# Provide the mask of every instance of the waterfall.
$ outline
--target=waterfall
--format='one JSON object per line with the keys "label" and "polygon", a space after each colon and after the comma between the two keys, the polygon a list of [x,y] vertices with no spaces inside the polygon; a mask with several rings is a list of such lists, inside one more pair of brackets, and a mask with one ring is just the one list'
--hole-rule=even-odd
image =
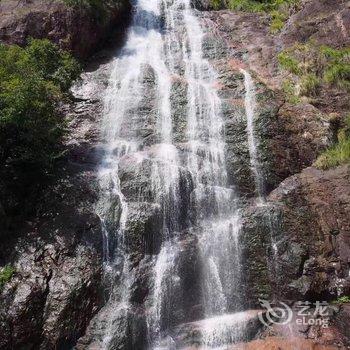
{"label": "waterfall", "polygon": [[265,202],[264,195],[264,181],[262,176],[261,165],[258,158],[258,144],[257,139],[255,133],[255,127],[256,105],[256,101],[255,86],[252,78],[249,72],[245,70],[240,69],[244,76],[245,96],[245,108],[247,120],[247,130],[249,151],[251,167],[254,177],[256,188],[257,195],[260,202]]}
{"label": "waterfall", "polygon": [[[224,345],[236,339],[242,328],[230,325],[226,332],[223,322],[212,321],[224,316],[231,320],[230,314],[241,310],[242,298],[240,287],[240,214],[235,191],[228,187],[225,163],[225,144],[221,102],[216,89],[217,74],[203,54],[203,43],[204,33],[189,0],[139,0],[135,2],[134,18],[124,47],[116,59],[106,95],[102,129],[105,151],[100,170],[101,194],[98,209],[104,230],[105,273],[110,285],[108,320],[101,348],[113,350],[113,340],[116,336],[115,323],[121,317],[127,317],[132,307],[130,300],[135,278],[135,266],[144,264],[150,266],[148,295],[143,305],[147,328],[147,347],[157,349],[170,335],[169,330],[180,322],[187,321],[186,309],[181,313],[181,301],[178,296],[184,293],[184,278],[181,274],[181,251],[190,236],[198,251],[200,286],[196,291],[201,310],[200,315],[205,320],[202,324],[202,344],[210,348]],[[136,217],[148,216],[151,208],[160,219],[151,240],[160,242],[159,247],[143,252],[137,262],[129,248],[130,222],[133,218],[133,209],[137,208]],[[183,84],[183,113],[177,114],[172,98],[176,84]],[[125,181],[136,182],[125,190]],[[130,175],[125,180],[124,172]]]}
{"label": "waterfall", "polygon": [[277,268],[276,264],[277,254],[277,242],[275,241],[274,234],[276,223],[278,224],[278,219],[275,218],[271,212],[270,204],[266,202],[265,193],[264,178],[263,178],[261,165],[258,156],[258,142],[255,133],[255,119],[257,110],[256,101],[255,85],[251,75],[248,71],[241,69],[242,74],[244,75],[245,97],[245,109],[247,120],[247,131],[250,161],[256,187],[257,201],[258,205],[266,208],[266,223],[269,230],[272,252],[272,273],[275,273]]}

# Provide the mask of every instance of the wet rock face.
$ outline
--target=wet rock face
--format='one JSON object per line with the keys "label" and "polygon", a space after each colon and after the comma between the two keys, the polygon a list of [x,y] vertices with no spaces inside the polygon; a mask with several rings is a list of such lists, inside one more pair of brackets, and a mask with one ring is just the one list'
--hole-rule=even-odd
{"label": "wet rock face", "polygon": [[349,166],[344,166],[336,169],[323,172],[309,167],[300,174],[290,177],[269,195],[267,204],[262,207],[251,206],[243,211],[243,229],[242,234],[243,254],[244,260],[250,263],[246,264],[245,283],[249,287],[247,293],[251,295],[250,300],[257,303],[258,299],[264,297],[291,300],[334,300],[339,293],[348,295],[350,286],[348,258],[350,246],[349,235],[350,193],[349,180]]}
{"label": "wet rock face", "polygon": [[[75,343],[76,339],[83,333],[90,319],[100,306],[101,298],[99,289],[101,278],[101,255],[102,245],[99,219],[85,208],[85,213],[74,212],[71,207],[66,207],[67,213],[61,213],[62,208],[55,207],[55,214],[58,218],[44,220],[39,226],[33,226],[30,230],[28,235],[23,237],[13,249],[16,253],[12,264],[17,272],[1,293],[0,301],[1,307],[1,319],[0,324],[1,344],[0,348],[4,349],[9,348],[10,344],[16,349],[26,345],[29,349],[42,348],[64,348]],[[71,215],[76,216],[73,221]]]}
{"label": "wet rock face", "polygon": [[321,298],[332,299],[340,292],[348,295],[350,286],[348,261],[350,244],[349,237],[349,214],[350,206],[349,167],[345,166],[325,172],[310,168],[282,183],[280,187],[271,193],[269,201],[280,203],[282,212],[282,224],[281,231],[277,233],[277,261],[282,271],[289,272],[279,276],[280,294],[288,298],[308,298],[312,299]]}
{"label": "wet rock face", "polygon": [[259,299],[271,300],[273,293],[273,286],[271,283],[271,277],[270,272],[273,272],[273,254],[271,240],[271,232],[272,228],[277,222],[271,207],[257,207],[253,205],[242,210],[242,221],[240,237],[240,242],[242,249],[242,261],[247,263],[243,263],[242,282],[242,287],[244,291],[245,299],[245,307],[250,308],[254,308],[259,307]]}
{"label": "wet rock face", "polygon": [[130,9],[129,1],[125,0],[121,0],[114,5],[108,8],[107,12],[103,14],[92,13],[85,9],[79,8],[70,8],[61,1],[57,0],[53,1],[46,1],[38,0],[30,1],[22,0],[18,1],[12,0],[1,1],[0,8],[0,41],[6,43],[12,44],[25,45],[28,38],[47,38],[58,44],[62,48],[71,51],[79,58],[86,58],[94,52],[108,36],[110,30],[117,25],[121,26],[128,20]]}
{"label": "wet rock face", "polygon": [[283,180],[292,174],[296,174],[306,167],[311,165],[320,153],[331,143],[333,136],[332,128],[329,121],[329,117],[313,106],[308,104],[294,106],[289,104],[285,104],[279,109],[278,113],[273,120],[262,128],[265,151],[272,151],[272,156],[269,156],[271,171],[275,179]]}
{"label": "wet rock face", "polygon": [[100,135],[96,127],[97,119],[101,112],[100,93],[104,87],[106,71],[102,65],[100,71],[84,74],[82,85],[74,90],[76,102],[62,107],[62,112],[66,113],[70,132],[65,141],[67,148],[66,158],[62,160],[58,166],[56,177],[39,200],[37,211],[38,215],[20,228],[19,238],[2,242],[1,259],[4,264],[9,264],[15,268],[15,274],[0,293],[0,348],[63,349],[70,348],[84,332],[91,319],[101,306],[103,299],[101,293],[102,267],[102,236],[100,219],[96,214],[95,207],[98,196],[98,186],[96,178],[97,145]]}

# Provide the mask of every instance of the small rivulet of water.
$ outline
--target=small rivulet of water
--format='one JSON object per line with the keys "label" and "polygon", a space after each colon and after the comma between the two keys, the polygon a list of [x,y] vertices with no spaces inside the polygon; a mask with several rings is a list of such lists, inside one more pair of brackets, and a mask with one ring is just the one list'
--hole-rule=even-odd
{"label": "small rivulet of water", "polygon": [[256,135],[255,130],[255,118],[257,109],[256,102],[255,84],[249,72],[243,69],[240,69],[244,76],[245,96],[245,107],[247,122],[247,131],[249,151],[251,167],[254,177],[256,188],[257,196],[260,202],[265,202],[264,195],[265,197],[264,183],[261,166],[258,155],[258,144]]}
{"label": "small rivulet of water", "polygon": [[[136,278],[132,253],[127,246],[128,221],[136,205],[139,218],[146,214],[150,207],[156,207],[161,219],[159,225],[159,248],[144,254],[150,267],[149,290],[143,306],[147,328],[147,348],[160,348],[163,341],[170,338],[173,330],[179,323],[189,321],[186,314],[187,310],[181,310],[181,294],[185,299],[184,278],[180,263],[185,244],[191,236],[200,262],[198,289],[192,292],[196,293],[200,310],[197,316],[203,318],[199,325],[201,334],[199,342],[206,348],[216,348],[241,339],[245,317],[231,315],[241,309],[242,299],[240,281],[241,272],[239,239],[240,227],[240,214],[236,205],[237,199],[234,190],[228,187],[225,160],[224,124],[222,118],[221,102],[216,89],[217,74],[203,54],[203,43],[204,33],[189,0],[136,0],[134,6],[134,15],[125,45],[116,59],[106,94],[102,132],[105,142],[105,150],[99,173],[101,192],[97,210],[102,222],[104,237],[104,261],[106,278],[109,286],[109,305],[101,348],[114,349],[113,341],[118,335],[117,319],[128,315],[132,307],[131,294]],[[183,108],[180,114],[176,112],[177,107],[172,100],[175,86],[182,86]],[[119,176],[126,165],[132,170],[132,175],[125,179]],[[122,187],[125,181],[137,181],[128,191]],[[253,103],[248,99],[247,108]]]}
{"label": "small rivulet of water", "polygon": [[267,202],[265,196],[265,182],[263,176],[262,167],[260,162],[258,149],[259,145],[255,130],[255,126],[257,110],[255,85],[251,75],[248,71],[241,69],[241,73],[244,75],[245,97],[245,109],[247,121],[247,131],[250,161],[252,171],[254,178],[256,190],[257,205],[264,210],[265,225],[266,225],[270,234],[271,250],[272,255],[270,257],[267,253],[268,260],[272,260],[272,264],[270,264],[272,268],[271,274],[275,274],[277,267],[277,243],[275,237],[275,231],[278,231],[279,220],[270,203]]}

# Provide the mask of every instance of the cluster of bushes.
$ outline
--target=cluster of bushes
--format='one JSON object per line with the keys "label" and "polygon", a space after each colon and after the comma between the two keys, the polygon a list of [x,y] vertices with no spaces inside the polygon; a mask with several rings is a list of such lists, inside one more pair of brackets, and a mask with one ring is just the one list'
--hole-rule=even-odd
{"label": "cluster of bushes", "polygon": [[292,80],[285,82],[285,93],[293,99],[293,95],[306,96],[317,96],[323,84],[331,85],[343,90],[350,91],[350,48],[338,49],[334,49],[330,47],[322,45],[317,45],[313,42],[309,42],[304,44],[299,43],[281,52],[278,56],[278,60],[281,67],[297,77],[297,91],[289,91],[290,85],[295,85]]}
{"label": "cluster of bushes", "polygon": [[319,156],[315,163],[315,166],[320,169],[326,169],[350,162],[350,115],[346,118],[344,127],[339,130],[338,135],[338,142]]}
{"label": "cluster of bushes", "polygon": [[[50,41],[46,40],[31,39],[25,49],[15,45],[8,46],[0,44],[0,192],[6,191],[8,197],[13,194],[23,198],[23,190],[29,189],[34,184],[40,183],[45,176],[49,174],[55,161],[62,153],[61,140],[64,133],[64,121],[58,110],[58,105],[69,89],[73,81],[80,76],[80,65],[67,53],[62,51]],[[2,206],[7,208],[3,202]]]}
{"label": "cluster of bushes", "polygon": [[275,33],[279,31],[283,28],[285,22],[293,11],[295,11],[300,1],[298,0],[211,0],[211,5],[214,9],[227,8],[234,10],[237,10],[251,12],[264,12],[270,14],[271,21],[270,24],[271,33]]}

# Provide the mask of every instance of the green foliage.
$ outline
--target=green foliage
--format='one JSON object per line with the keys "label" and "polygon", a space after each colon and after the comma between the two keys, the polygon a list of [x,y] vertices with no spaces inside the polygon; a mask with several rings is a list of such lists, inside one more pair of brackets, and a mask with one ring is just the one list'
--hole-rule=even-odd
{"label": "green foliage", "polygon": [[80,67],[78,63],[71,55],[66,52],[62,52],[58,47],[48,40],[30,40],[28,47],[26,49],[30,63],[35,71],[44,79],[51,81],[54,85],[58,87],[63,91],[67,91],[70,87],[72,82],[78,78],[80,74]]}
{"label": "green foliage", "polygon": [[340,49],[339,50],[324,46],[317,45],[311,41],[304,44],[297,44],[281,52],[278,56],[279,65],[284,69],[293,74],[299,77],[300,83],[300,94],[306,96],[316,96],[323,85],[331,85],[340,89],[350,91],[350,48]]}
{"label": "green foliage", "polygon": [[40,176],[46,175],[61,152],[60,141],[64,131],[64,121],[57,111],[57,105],[60,99],[69,88],[74,80],[80,75],[80,68],[78,64],[71,56],[57,48],[54,44],[47,40],[37,40],[30,40],[28,46],[24,48],[13,46],[0,45],[0,177],[8,190],[12,186],[15,192],[22,186],[27,187],[33,183],[40,181]]}
{"label": "green foliage", "polygon": [[318,94],[320,87],[321,83],[319,78],[313,73],[309,73],[301,77],[300,84],[300,94],[304,96],[315,96]]}
{"label": "green foliage", "polygon": [[280,31],[284,26],[285,21],[287,20],[288,16],[286,13],[276,10],[275,10],[271,12],[271,17],[270,30],[272,33],[276,33]]}
{"label": "green foliage", "polygon": [[350,303],[350,296],[343,296],[341,297],[340,297],[333,301],[332,304],[339,304]]}
{"label": "green foliage", "polygon": [[328,83],[336,86],[342,89],[347,89],[345,90],[350,91],[350,48],[347,48],[338,50],[325,46],[321,46],[321,52],[324,56],[327,62],[325,66],[324,73],[324,81]]}
{"label": "green foliage", "polygon": [[338,143],[333,146],[320,155],[316,161],[315,166],[320,169],[328,169],[346,163],[350,163],[350,115],[346,119],[344,128],[340,129],[338,136]]}
{"label": "green foliage", "polygon": [[15,272],[15,270],[12,266],[8,265],[5,265],[0,271],[0,290],[2,290],[6,283],[9,282]]}
{"label": "green foliage", "polygon": [[[292,10],[299,4],[300,0],[227,0],[227,7],[233,10],[237,10],[249,12],[262,12],[269,13],[271,18],[270,29],[272,33],[276,33],[282,29]],[[211,0],[212,4],[220,0]]]}
{"label": "green foliage", "polygon": [[265,11],[265,4],[258,1],[250,0],[229,0],[229,1],[228,5],[230,9],[251,12],[261,12]]}
{"label": "green foliage", "polygon": [[300,102],[300,98],[297,95],[295,90],[295,83],[291,80],[287,79],[283,81],[282,85],[282,89],[286,97],[287,102],[291,103],[292,104],[297,104]]}
{"label": "green foliage", "polygon": [[278,57],[278,61],[281,67],[282,67],[292,73],[297,75],[301,74],[301,70],[299,66],[299,62],[287,52],[286,51],[282,51],[284,52],[279,53]]}
{"label": "green foliage", "polygon": [[211,6],[214,10],[218,10],[222,8],[223,6],[223,4],[221,0],[210,0],[210,4]]}

